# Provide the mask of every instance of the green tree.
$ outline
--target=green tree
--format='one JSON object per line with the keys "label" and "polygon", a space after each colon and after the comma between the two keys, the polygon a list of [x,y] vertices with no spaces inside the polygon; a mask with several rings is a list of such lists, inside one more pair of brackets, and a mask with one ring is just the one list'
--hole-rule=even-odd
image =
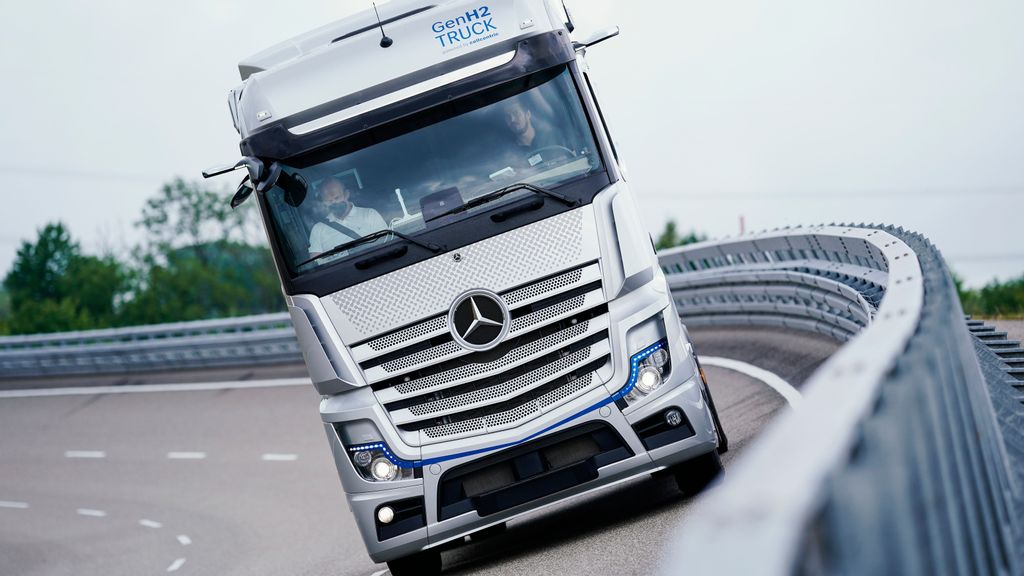
{"label": "green tree", "polygon": [[269,251],[265,248],[234,242],[217,241],[211,243],[168,250],[161,259],[144,270],[138,279],[140,288],[124,306],[122,317],[128,324],[145,324],[235,316],[276,311],[283,307],[278,283]]}
{"label": "green tree", "polygon": [[971,310],[967,313],[983,316],[1011,316],[1018,317],[1024,314],[1024,274],[1020,277],[1006,282],[993,281],[972,294],[973,298],[969,299],[965,309]]}
{"label": "green tree", "polygon": [[73,242],[69,233],[61,222],[46,224],[39,232],[35,243],[23,242],[19,248],[12,268],[4,279],[4,287],[10,293],[13,308],[17,309],[25,300],[36,300],[59,299],[64,296],[63,292],[64,284],[63,279],[71,265],[71,261],[79,255],[80,249],[77,243]]}
{"label": "green tree", "polygon": [[993,281],[979,289],[969,289],[964,286],[962,278],[956,272],[951,272],[963,310],[967,314],[978,317],[1012,317],[1019,318],[1024,317],[1024,275],[1005,282]]}
{"label": "green tree", "polygon": [[674,220],[668,220],[663,231],[658,237],[655,243],[656,250],[660,250],[703,241],[707,239],[706,235],[692,231],[689,232],[684,235],[680,235]]}
{"label": "green tree", "polygon": [[126,287],[126,275],[123,266],[112,257],[97,257],[82,254],[78,243],[73,241],[67,229],[60,223],[50,223],[42,228],[35,243],[23,242],[19,249],[13,266],[4,279],[3,285],[10,298],[10,316],[6,323],[11,333],[36,333],[112,326],[116,321],[116,303]]}
{"label": "green tree", "polygon": [[163,187],[157,195],[145,204],[142,219],[136,224],[146,232],[147,242],[136,251],[137,262],[131,296],[123,307],[122,316],[125,323],[139,324],[223,317],[281,310],[282,306],[279,287],[270,252],[266,247],[255,243],[260,233],[253,202],[233,211],[228,204],[228,194],[177,179]]}
{"label": "green tree", "polygon": [[2,284],[0,284],[0,335],[6,335],[10,333],[11,307],[9,294],[2,288]]}
{"label": "green tree", "polygon": [[[194,182],[187,182],[179,177],[163,186],[156,196],[148,200],[144,206],[141,219],[135,224],[146,231],[147,239],[144,249],[148,256],[164,255],[182,246],[205,246],[220,241],[234,241],[250,244],[258,241],[258,226],[253,201],[233,211],[230,207],[228,194],[212,190]],[[195,256],[205,261],[207,255],[200,250]]]}

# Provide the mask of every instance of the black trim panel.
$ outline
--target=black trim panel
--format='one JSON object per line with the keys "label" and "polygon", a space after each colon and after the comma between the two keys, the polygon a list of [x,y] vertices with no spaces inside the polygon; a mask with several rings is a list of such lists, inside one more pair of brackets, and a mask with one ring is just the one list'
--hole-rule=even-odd
{"label": "black trim panel", "polygon": [[[337,99],[268,124],[240,142],[241,155],[274,160],[279,160],[305,154],[358,133],[431,108],[451,100],[485,90],[551,67],[566,64],[575,59],[575,53],[564,31],[555,31],[516,41],[510,41],[482,51],[435,65],[416,72]],[[360,115],[303,135],[293,134],[290,129],[352,106],[428,80],[511,50],[516,52],[512,60],[506,64],[428,92]]]}
{"label": "black trim panel", "polygon": [[454,468],[444,473],[438,485],[438,519],[444,520],[475,510],[483,517],[578,485],[597,478],[599,468],[633,456],[633,452],[615,430],[605,422],[592,421]]}

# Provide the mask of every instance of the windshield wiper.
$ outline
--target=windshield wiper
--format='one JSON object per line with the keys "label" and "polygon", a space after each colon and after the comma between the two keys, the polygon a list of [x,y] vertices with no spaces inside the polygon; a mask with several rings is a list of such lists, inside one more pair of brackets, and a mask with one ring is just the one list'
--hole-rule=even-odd
{"label": "windshield wiper", "polygon": [[427,243],[417,240],[399,232],[387,229],[382,229],[354,240],[340,244],[331,249],[310,258],[296,265],[297,268],[315,261],[321,258],[340,253],[352,248],[378,239],[386,236],[393,235],[406,241],[428,250],[436,254],[442,251],[442,247],[432,243]]}
{"label": "windshield wiper", "polygon": [[545,195],[555,199],[571,207],[579,205],[579,201],[549,190],[527,183],[522,182],[509,185],[468,201],[462,205],[436,215],[426,221],[432,221],[444,217],[464,212],[481,205],[485,204],[518,190],[523,189],[536,193]]}

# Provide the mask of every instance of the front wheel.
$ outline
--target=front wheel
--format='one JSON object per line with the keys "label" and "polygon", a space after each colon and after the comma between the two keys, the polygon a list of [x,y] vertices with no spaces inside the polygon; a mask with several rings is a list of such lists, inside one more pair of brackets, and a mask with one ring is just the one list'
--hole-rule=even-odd
{"label": "front wheel", "polygon": [[438,576],[441,572],[442,564],[440,552],[436,550],[424,550],[408,556],[386,562],[392,576]]}
{"label": "front wheel", "polygon": [[696,354],[693,355],[703,385],[701,391],[704,398],[710,409],[718,440],[718,446],[717,450],[718,454],[722,454],[728,451],[729,447],[729,441],[722,426],[705,374]]}
{"label": "front wheel", "polygon": [[676,466],[672,469],[678,488],[686,495],[695,496],[705,489],[710,483],[723,474],[723,467],[718,452],[713,450]]}

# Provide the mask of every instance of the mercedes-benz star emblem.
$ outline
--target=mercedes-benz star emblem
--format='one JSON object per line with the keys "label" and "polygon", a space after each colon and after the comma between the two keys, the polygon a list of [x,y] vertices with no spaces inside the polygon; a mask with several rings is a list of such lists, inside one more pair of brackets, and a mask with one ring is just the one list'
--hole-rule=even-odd
{"label": "mercedes-benz star emblem", "polygon": [[474,290],[463,294],[456,299],[449,312],[449,326],[455,341],[465,348],[473,350],[486,350],[492,348],[502,341],[507,334],[510,326],[510,318],[508,310],[502,299],[494,293],[484,290]]}

